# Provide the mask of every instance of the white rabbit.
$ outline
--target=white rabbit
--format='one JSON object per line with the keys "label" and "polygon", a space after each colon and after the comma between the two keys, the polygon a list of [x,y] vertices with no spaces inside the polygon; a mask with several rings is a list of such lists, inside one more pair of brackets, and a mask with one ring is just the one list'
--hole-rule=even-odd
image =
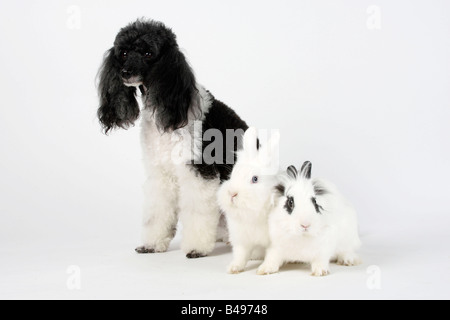
{"label": "white rabbit", "polygon": [[355,252],[360,247],[361,243],[359,238],[356,212],[337,191],[334,185],[321,179],[311,179],[311,172],[312,164],[307,161],[303,165],[299,174],[294,166],[288,167],[286,181],[276,187],[276,205],[269,217],[269,229],[271,244],[267,251],[264,263],[257,269],[257,274],[263,275],[277,272],[283,263],[297,261],[311,263],[312,276],[324,276],[329,274],[329,262],[335,260],[340,264],[350,266],[362,263]]}
{"label": "white rabbit", "polygon": [[233,259],[228,268],[228,272],[233,274],[242,272],[250,259],[264,259],[265,251],[269,245],[268,214],[272,210],[273,190],[279,182],[277,176],[279,172],[278,158],[280,133],[273,133],[267,144],[257,149],[258,142],[257,129],[249,128],[245,133],[243,143],[243,150],[238,153],[238,158],[231,174],[230,180],[226,181],[218,191],[218,202],[221,209],[225,214],[229,229],[229,235],[233,250]]}

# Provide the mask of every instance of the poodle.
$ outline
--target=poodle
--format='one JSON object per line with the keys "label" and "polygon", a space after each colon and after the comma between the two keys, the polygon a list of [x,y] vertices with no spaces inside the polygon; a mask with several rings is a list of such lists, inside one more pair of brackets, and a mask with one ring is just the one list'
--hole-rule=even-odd
{"label": "poodle", "polygon": [[[162,23],[151,20],[139,19],[120,30],[115,39],[113,47],[106,52],[98,77],[99,102],[98,117],[105,133],[117,128],[128,129],[140,118],[141,124],[141,138],[146,174],[142,237],[143,244],[135,250],[139,253],[166,252],[174,236],[178,222],[182,225],[181,248],[189,259],[203,257],[213,250],[217,240],[227,241],[226,225],[217,203],[216,194],[221,183],[228,179],[236,159],[235,154],[242,146],[242,137],[248,126],[234,111],[218,100],[213,95],[197,82],[194,74],[184,55],[179,49],[175,34]],[[139,94],[142,100],[142,108],[138,103]]]}

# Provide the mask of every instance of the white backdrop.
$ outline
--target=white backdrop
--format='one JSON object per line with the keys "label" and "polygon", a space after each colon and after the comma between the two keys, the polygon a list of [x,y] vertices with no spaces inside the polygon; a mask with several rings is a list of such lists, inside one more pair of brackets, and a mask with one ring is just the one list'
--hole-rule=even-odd
{"label": "white backdrop", "polygon": [[[180,291],[165,291],[154,285],[154,291],[127,295],[125,290],[104,289],[106,281],[94,284],[105,271],[121,265],[122,287],[136,285],[137,279],[128,277],[140,265],[140,275],[146,277],[146,265],[159,266],[174,258],[182,271],[188,265],[194,273],[208,262],[185,261],[175,239],[171,254],[141,258],[131,252],[139,243],[143,175],[138,126],[127,131],[116,131],[108,137],[102,134],[96,116],[97,101],[95,77],[104,52],[110,48],[118,29],[139,17],[154,18],[172,27],[200,82],[218,98],[236,110],[250,125],[267,129],[280,129],[282,134],[281,157],[283,166],[311,159],[315,176],[325,177],[336,183],[358,209],[364,243],[362,255],[367,263],[355,271],[363,284],[357,297],[429,297],[449,297],[444,285],[449,284],[448,228],[450,211],[447,202],[450,155],[450,3],[446,1],[202,1],[28,1],[0,2],[0,89],[1,95],[0,120],[0,298],[158,297],[201,298],[209,294],[208,287],[189,292],[187,281],[172,285]],[[364,286],[368,265],[379,266],[386,276],[383,289],[376,296]],[[84,289],[74,293],[66,288],[66,268],[71,264],[79,265],[84,272]],[[229,279],[224,272],[229,256],[226,248],[219,247],[217,257],[206,258],[217,264],[218,279]],[[280,298],[257,290],[262,280],[254,277],[252,270],[239,279],[253,279],[255,286],[254,297],[249,292],[245,297]],[[213,297],[243,297],[228,287],[226,280]],[[334,286],[328,298],[339,292],[340,279],[328,282]],[[406,270],[407,275],[402,283],[390,283]],[[426,260],[428,264],[411,266],[414,257],[416,262]],[[297,297],[308,296],[308,292],[299,292]],[[353,274],[346,271],[346,282]]]}

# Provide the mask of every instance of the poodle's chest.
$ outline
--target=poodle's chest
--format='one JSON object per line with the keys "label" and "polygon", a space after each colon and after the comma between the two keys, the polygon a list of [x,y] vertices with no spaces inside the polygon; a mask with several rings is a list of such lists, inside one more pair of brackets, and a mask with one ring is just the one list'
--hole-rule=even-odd
{"label": "poodle's chest", "polygon": [[162,133],[157,127],[153,119],[144,118],[142,123],[141,142],[145,162],[150,165],[162,165],[166,167],[171,167],[191,163],[193,158],[193,150],[192,135],[189,129],[182,129],[172,132]]}

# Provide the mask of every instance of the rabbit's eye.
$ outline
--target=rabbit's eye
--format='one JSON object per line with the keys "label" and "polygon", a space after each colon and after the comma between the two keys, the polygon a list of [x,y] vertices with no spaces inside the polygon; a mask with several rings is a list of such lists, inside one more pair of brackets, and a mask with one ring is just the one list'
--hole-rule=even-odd
{"label": "rabbit's eye", "polygon": [[287,199],[284,207],[289,214],[292,214],[293,210],[294,210],[295,206],[294,198],[292,197],[288,197]]}
{"label": "rabbit's eye", "polygon": [[288,200],[288,205],[290,208],[294,208],[294,201],[292,198]]}
{"label": "rabbit's eye", "polygon": [[259,179],[257,176],[253,176],[252,179],[252,183],[254,184],[258,183]]}

